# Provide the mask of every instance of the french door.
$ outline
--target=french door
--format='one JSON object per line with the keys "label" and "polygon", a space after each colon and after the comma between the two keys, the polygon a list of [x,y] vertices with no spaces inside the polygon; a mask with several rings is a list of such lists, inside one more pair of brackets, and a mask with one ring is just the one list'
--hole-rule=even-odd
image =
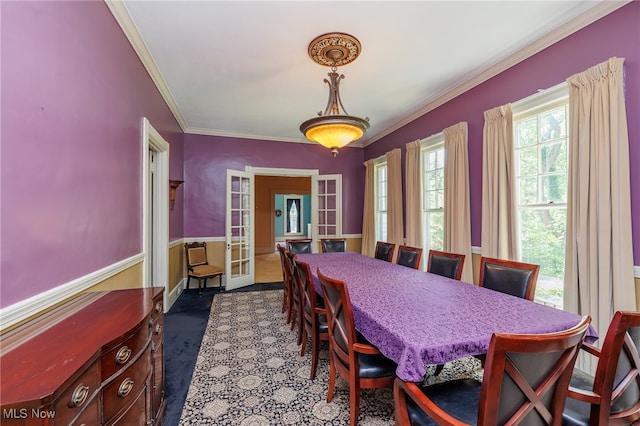
{"label": "french door", "polygon": [[255,279],[254,260],[254,214],[253,210],[254,198],[253,190],[254,182],[254,173],[231,170],[227,170],[226,207],[226,249],[225,264],[226,286],[228,290],[246,286],[253,284]]}

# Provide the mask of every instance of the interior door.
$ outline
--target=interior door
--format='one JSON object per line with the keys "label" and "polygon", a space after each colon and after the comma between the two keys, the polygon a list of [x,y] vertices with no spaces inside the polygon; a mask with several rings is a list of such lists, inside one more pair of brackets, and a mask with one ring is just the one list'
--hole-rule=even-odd
{"label": "interior door", "polygon": [[315,205],[312,216],[312,232],[314,240],[325,238],[331,238],[342,237],[342,175],[338,174],[332,175],[316,175],[312,176],[312,201]]}
{"label": "interior door", "polygon": [[253,210],[254,198],[253,194],[254,178],[253,173],[231,170],[227,170],[226,209],[226,250],[225,263],[226,289],[233,289],[253,284],[255,279],[254,260],[254,235],[253,231],[254,221],[254,214]]}

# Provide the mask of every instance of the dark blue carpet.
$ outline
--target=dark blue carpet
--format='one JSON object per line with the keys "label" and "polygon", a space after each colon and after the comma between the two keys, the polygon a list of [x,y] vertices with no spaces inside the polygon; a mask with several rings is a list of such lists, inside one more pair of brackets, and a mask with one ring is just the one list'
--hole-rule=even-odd
{"label": "dark blue carpet", "polygon": [[[165,396],[167,403],[167,410],[164,425],[169,426],[177,426],[179,422],[202,339],[209,317],[212,302],[215,295],[221,291],[217,288],[205,288],[199,294],[197,289],[185,290],[165,315]],[[282,289],[282,283],[271,283],[269,284],[256,284],[231,291],[250,291],[276,289]]]}

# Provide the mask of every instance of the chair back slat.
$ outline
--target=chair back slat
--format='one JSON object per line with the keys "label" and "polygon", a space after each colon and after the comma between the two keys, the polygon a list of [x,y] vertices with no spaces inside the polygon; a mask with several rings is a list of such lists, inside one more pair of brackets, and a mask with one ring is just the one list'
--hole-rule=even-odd
{"label": "chair back slat", "polygon": [[321,239],[321,248],[323,253],[336,252],[346,252],[346,239],[340,238],[341,239],[335,238],[329,239]]}
{"label": "chair back slat", "polygon": [[353,344],[357,341],[352,309],[347,288],[345,282],[324,276],[318,269],[318,275],[322,287],[329,331],[329,337],[330,343],[333,347],[334,354],[338,357],[338,361],[357,370],[356,358],[352,348]]}
{"label": "chair back slat", "polygon": [[493,258],[481,257],[480,266],[479,286],[483,287],[529,300],[533,300],[535,295],[535,290],[539,269],[539,265]]}
{"label": "chair back slat", "polygon": [[395,249],[395,243],[389,243],[385,242],[377,241],[375,251],[374,257],[377,259],[383,260],[388,262],[392,261]]}
{"label": "chair back slat", "polygon": [[415,269],[419,268],[423,250],[422,248],[413,247],[404,245],[400,245],[398,251],[396,263],[405,266]]}
{"label": "chair back slat", "polygon": [[528,424],[557,425],[561,424],[562,414],[571,376],[581,343],[588,329],[591,319],[586,315],[577,325],[568,330],[540,335],[494,334],[490,342],[481,391],[477,425],[514,424]]}
{"label": "chair back slat", "polygon": [[618,311],[613,317],[603,344],[594,380],[594,391],[602,396],[602,403],[592,407],[592,417],[598,418],[598,421],[612,423],[614,418],[619,417],[618,421],[630,422],[640,420],[640,358],[639,354],[640,342],[640,312],[624,311]]}
{"label": "chair back slat", "polygon": [[427,272],[433,273],[439,275],[458,280],[460,280],[462,275],[465,258],[464,254],[451,253],[442,251],[430,250],[428,255]]}
{"label": "chair back slat", "polygon": [[288,251],[297,254],[308,253],[312,253],[312,239],[287,239],[286,242]]}

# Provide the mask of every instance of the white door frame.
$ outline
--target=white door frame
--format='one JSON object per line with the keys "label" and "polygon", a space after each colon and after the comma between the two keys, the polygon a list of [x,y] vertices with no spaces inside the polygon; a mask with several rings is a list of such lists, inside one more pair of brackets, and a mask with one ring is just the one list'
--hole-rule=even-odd
{"label": "white door frame", "polygon": [[[169,144],[153,127],[147,118],[143,117],[142,135],[142,175],[143,225],[142,229],[143,239],[143,287],[165,286],[164,299],[164,306],[167,307],[168,292],[168,254],[169,232]],[[156,152],[155,176],[153,188],[153,194],[150,194],[151,174],[149,159],[149,150]]]}
{"label": "white door frame", "polygon": [[[253,173],[253,176],[273,176],[296,177],[311,177],[319,175],[319,169],[299,169],[277,168],[254,167],[250,166],[245,166],[245,171],[248,172]],[[311,214],[311,233],[310,238],[315,241],[317,232],[317,215]],[[313,206],[316,201],[311,196],[311,207],[313,212]],[[315,247],[314,243],[311,247]]]}

